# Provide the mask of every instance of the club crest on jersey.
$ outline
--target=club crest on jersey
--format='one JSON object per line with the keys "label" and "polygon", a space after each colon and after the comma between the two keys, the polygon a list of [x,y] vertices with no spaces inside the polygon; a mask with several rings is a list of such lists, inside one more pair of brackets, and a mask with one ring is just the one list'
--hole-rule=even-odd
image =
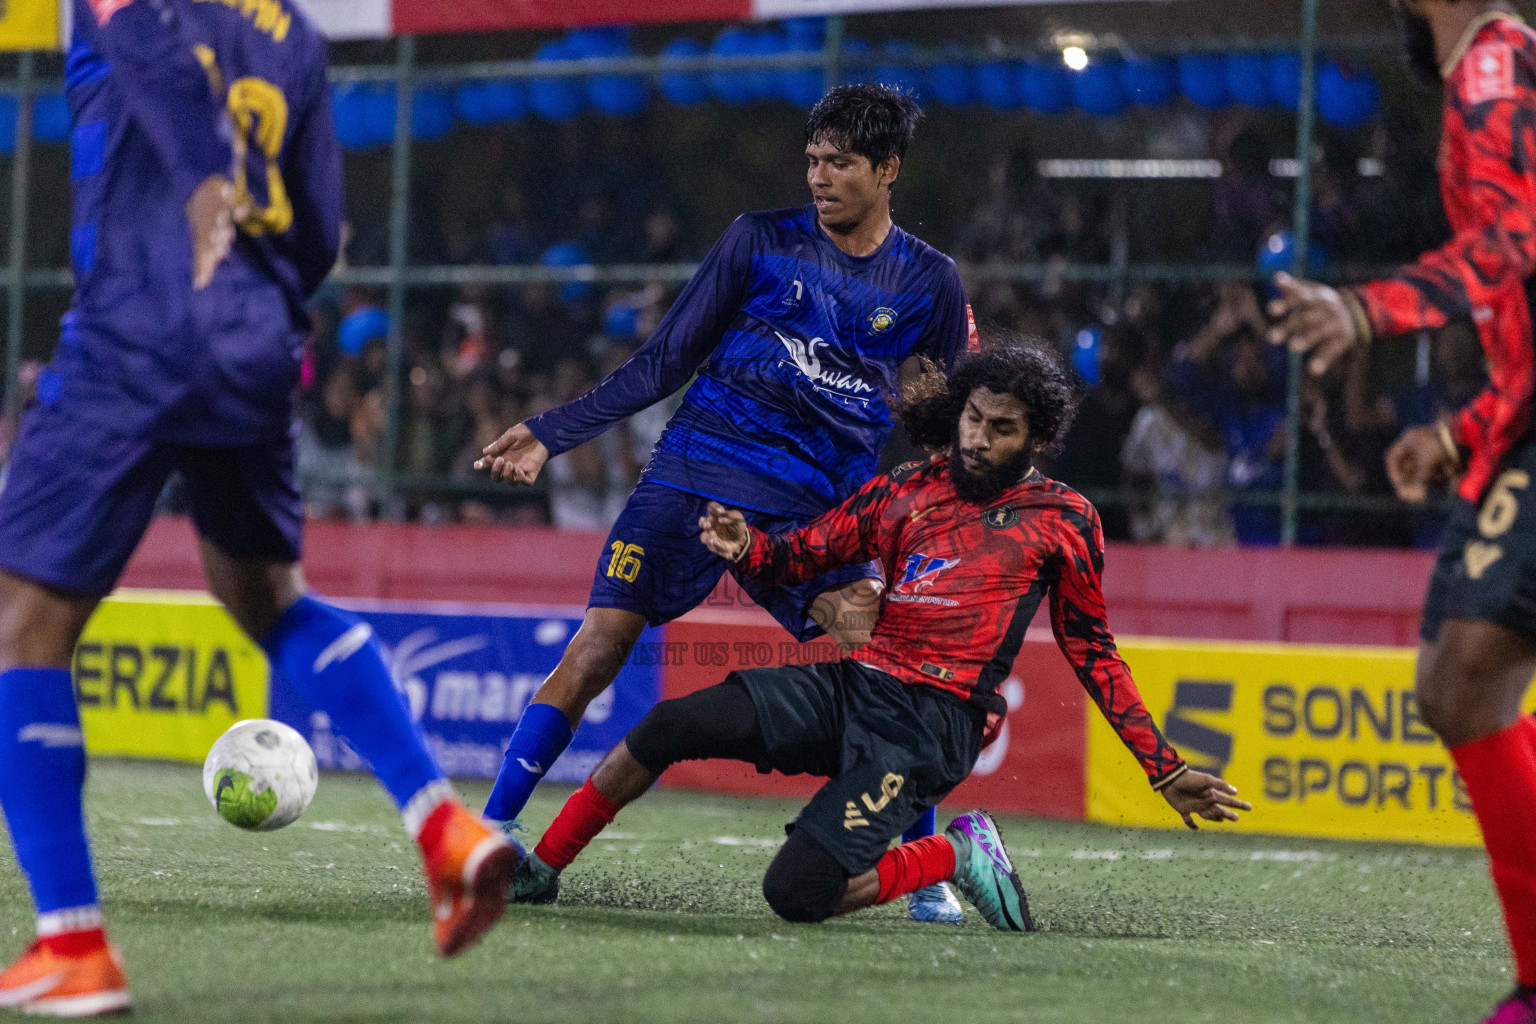
{"label": "club crest on jersey", "polygon": [[896,311],[887,307],[878,307],[871,315],[869,319],[872,333],[880,333],[887,329],[895,322],[897,315]]}
{"label": "club crest on jersey", "polygon": [[903,575],[898,585],[899,588],[917,591],[931,585],[941,573],[959,564],[960,559],[947,559],[930,556],[920,553],[916,553],[908,556],[904,563]]}
{"label": "club crest on jersey", "polygon": [[1020,517],[1019,509],[1015,506],[1006,504],[987,509],[982,516],[984,525],[989,529],[999,531],[1008,529],[1017,524]]}

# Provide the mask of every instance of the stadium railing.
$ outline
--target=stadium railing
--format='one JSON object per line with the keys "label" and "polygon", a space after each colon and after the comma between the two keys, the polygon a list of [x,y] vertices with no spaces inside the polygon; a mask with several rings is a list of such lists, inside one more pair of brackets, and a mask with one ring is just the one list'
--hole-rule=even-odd
{"label": "stadium railing", "polygon": [[[414,85],[496,78],[524,79],[613,74],[656,76],[667,73],[821,68],[828,83],[840,82],[844,68],[1028,59],[1042,54],[1039,47],[912,48],[898,52],[847,52],[844,47],[843,17],[829,16],[822,50],[771,55],[635,56],[556,61],[510,60],[420,64],[415,36],[396,36],[393,63],[334,66],[333,82],[389,82],[395,84],[387,265],[342,267],[332,278],[339,284],[385,288],[389,315],[386,382],[387,430],[378,473],[385,511],[400,507],[392,499],[401,491],[472,497],[503,493],[493,487],[405,475],[397,469],[401,407],[400,373],[404,349],[403,324],[408,289],[470,284],[509,285],[532,283],[681,283],[693,273],[694,264],[546,266],[412,266],[407,259],[413,162],[412,107]],[[0,273],[6,304],[5,409],[13,411],[18,397],[27,294],[72,288],[69,269],[27,267],[28,210],[32,200],[32,98],[63,86],[60,80],[38,78],[36,53],[18,53],[13,77],[0,79],[0,94],[17,97],[16,142],[11,165],[7,263]],[[1319,0],[1302,0],[1301,35],[1204,37],[1167,40],[1162,46],[1179,53],[1301,51],[1302,69],[1295,160],[1287,162],[1295,181],[1293,269],[1299,274],[1307,267],[1315,122]],[[961,269],[973,281],[1037,282],[1046,279],[1106,283],[1201,282],[1259,278],[1251,264],[1144,264],[1120,262],[1107,264],[979,263]],[[1282,539],[1288,545],[1296,540],[1299,513],[1304,509],[1386,510],[1407,508],[1394,500],[1367,496],[1301,493],[1298,481],[1300,442],[1300,360],[1289,360],[1287,395],[1287,437],[1284,485],[1279,491],[1227,494],[1233,505],[1278,505],[1282,511]],[[1330,51],[1381,51],[1397,45],[1389,34],[1331,36],[1324,43]],[[1105,504],[1125,504],[1147,496],[1108,488],[1096,496]],[[1136,177],[1123,169],[1102,172],[1104,177]]]}

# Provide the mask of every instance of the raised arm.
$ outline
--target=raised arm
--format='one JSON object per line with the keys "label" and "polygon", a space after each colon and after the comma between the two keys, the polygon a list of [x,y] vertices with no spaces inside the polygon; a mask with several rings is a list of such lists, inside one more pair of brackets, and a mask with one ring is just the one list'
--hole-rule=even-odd
{"label": "raised arm", "polygon": [[525,425],[553,457],[596,437],[613,424],[664,399],[685,385],[718,344],[743,302],[751,268],[752,221],[741,216],[726,230],[645,344],[633,356],[591,390],[572,401],[528,420]]}
{"label": "raised arm", "polygon": [[813,579],[841,565],[868,561],[883,554],[894,534],[885,517],[894,483],[887,474],[872,479],[844,502],[803,527],[783,533],[766,533],[748,525],[740,514],[711,502],[709,515],[700,520],[701,539],[714,553],[740,564],[746,574],[774,584],[792,585]]}

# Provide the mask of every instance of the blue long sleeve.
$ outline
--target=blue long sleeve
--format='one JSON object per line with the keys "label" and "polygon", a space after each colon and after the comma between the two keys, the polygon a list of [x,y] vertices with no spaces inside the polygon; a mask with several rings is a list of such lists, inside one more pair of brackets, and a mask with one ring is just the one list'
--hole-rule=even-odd
{"label": "blue long sleeve", "polygon": [[342,157],[334,126],[330,89],[321,63],[312,101],[306,105],[302,121],[295,129],[286,157],[283,175],[294,210],[292,230],[292,257],[300,275],[301,287],[306,294],[312,294],[326,278],[336,261],[340,248],[342,216]]}
{"label": "blue long sleeve", "polygon": [[751,234],[748,219],[742,216],[725,231],[650,337],[627,361],[587,393],[567,403],[528,420],[526,425],[554,457],[597,437],[610,426],[666,398],[687,383],[720,342],[723,334],[742,306],[751,269]]}
{"label": "blue long sleeve", "polygon": [[[233,161],[229,123],[220,97],[215,97],[207,72],[197,57],[174,8],[163,0],[133,0],[118,7],[114,0],[99,0],[89,4],[76,0],[77,35],[87,36],[105,56],[134,121],[142,128],[172,176],[179,203],[185,203],[203,180],[216,173],[230,173]],[[95,9],[104,11],[105,23],[97,21]]]}

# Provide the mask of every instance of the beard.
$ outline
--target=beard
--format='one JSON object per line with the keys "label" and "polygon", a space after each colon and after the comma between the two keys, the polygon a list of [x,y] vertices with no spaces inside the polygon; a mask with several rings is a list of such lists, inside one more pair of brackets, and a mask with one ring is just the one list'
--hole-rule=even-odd
{"label": "beard", "polygon": [[964,502],[980,505],[990,504],[1022,479],[1031,467],[1031,454],[1028,449],[1022,450],[1014,457],[998,465],[976,472],[969,471],[962,460],[962,452],[957,441],[951,445],[949,467],[951,480],[957,494]]}
{"label": "beard", "polygon": [[1406,63],[1411,75],[1419,84],[1429,87],[1439,87],[1443,82],[1432,29],[1427,19],[1408,10],[1401,0],[1394,0],[1392,6],[1402,43]]}

